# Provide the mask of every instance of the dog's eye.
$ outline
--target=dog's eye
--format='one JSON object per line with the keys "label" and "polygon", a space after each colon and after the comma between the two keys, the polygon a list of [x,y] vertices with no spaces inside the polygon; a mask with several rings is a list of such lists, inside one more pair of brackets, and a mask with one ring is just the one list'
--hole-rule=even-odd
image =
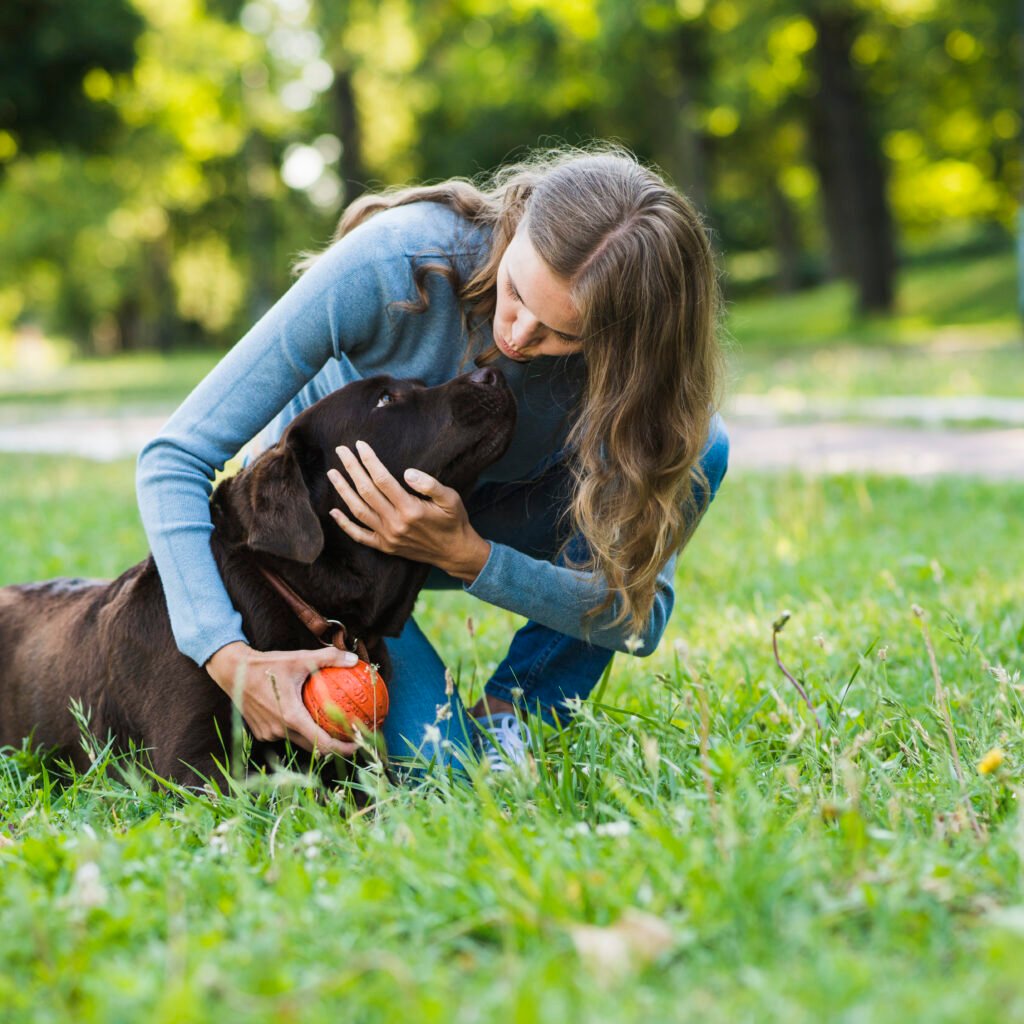
{"label": "dog's eye", "polygon": [[391,394],[387,392],[383,392],[378,399],[375,408],[379,408],[389,404],[394,400]]}

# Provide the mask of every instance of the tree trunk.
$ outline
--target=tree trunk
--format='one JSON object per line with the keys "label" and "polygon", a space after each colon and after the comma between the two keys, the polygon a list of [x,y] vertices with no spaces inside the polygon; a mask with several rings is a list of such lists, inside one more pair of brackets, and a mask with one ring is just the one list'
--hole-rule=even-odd
{"label": "tree trunk", "polygon": [[710,195],[708,165],[707,138],[696,125],[695,108],[700,103],[702,86],[709,78],[708,61],[705,47],[698,31],[690,26],[680,26],[675,38],[675,63],[680,85],[677,100],[677,110],[673,156],[676,183],[705,217],[710,215],[709,199]]}
{"label": "tree trunk", "polygon": [[857,287],[859,312],[889,312],[892,308],[894,295],[895,255],[892,219],[886,192],[885,167],[880,147],[870,124],[867,100],[851,61],[850,50],[857,31],[857,17],[849,10],[837,4],[816,3],[810,15],[818,36],[814,56],[819,88],[812,102],[810,117],[812,157],[818,172],[833,264],[839,273],[851,279]]}
{"label": "tree trunk", "polygon": [[344,190],[344,204],[348,204],[365,192],[367,187],[367,175],[362,156],[361,132],[351,74],[348,69],[334,68],[335,75],[332,94],[337,133],[342,145],[339,170]]}
{"label": "tree trunk", "polygon": [[251,131],[246,141],[244,155],[248,185],[245,196],[246,212],[245,222],[250,264],[248,298],[250,323],[255,323],[272,306],[278,287],[278,273],[276,245],[277,235],[272,204],[259,188],[254,188],[252,184],[265,174],[274,174],[273,156],[269,142],[260,132]]}
{"label": "tree trunk", "polygon": [[799,225],[789,200],[779,187],[777,181],[773,178],[769,187],[769,198],[772,214],[777,260],[776,289],[782,293],[791,293],[797,291],[802,283],[801,265],[802,259],[802,248],[800,240]]}

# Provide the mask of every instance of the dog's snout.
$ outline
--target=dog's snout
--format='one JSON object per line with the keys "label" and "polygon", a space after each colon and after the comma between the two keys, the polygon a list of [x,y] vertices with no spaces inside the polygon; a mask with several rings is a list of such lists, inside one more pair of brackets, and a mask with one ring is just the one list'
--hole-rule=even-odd
{"label": "dog's snout", "polygon": [[488,367],[484,367],[476,370],[471,373],[469,378],[471,382],[491,386],[496,386],[499,382],[499,375],[496,370]]}

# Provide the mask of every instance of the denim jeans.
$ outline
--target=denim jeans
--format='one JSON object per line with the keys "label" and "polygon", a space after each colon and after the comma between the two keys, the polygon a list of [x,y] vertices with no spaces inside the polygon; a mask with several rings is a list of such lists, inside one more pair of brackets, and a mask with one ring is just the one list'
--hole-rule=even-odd
{"label": "denim jeans", "polygon": [[[392,761],[415,754],[444,766],[457,765],[461,753],[471,745],[475,727],[457,693],[445,694],[445,666],[416,622],[411,618],[398,638],[387,640],[393,671],[389,682],[390,712],[381,729]],[[588,697],[612,659],[613,652],[565,635],[530,620],[513,637],[509,651],[485,686],[485,696],[507,701],[552,723],[572,717],[565,700]],[[492,483],[479,486],[465,501],[471,524],[483,538],[510,546],[537,559],[554,560],[566,537],[563,515],[570,502],[572,480],[565,461],[554,455],[532,479],[510,483]],[[726,470],[729,442],[722,422],[716,418],[713,435],[700,461],[714,495]],[[424,589],[457,589],[461,582],[434,568]],[[581,537],[572,537],[566,552],[577,559],[585,551]]]}

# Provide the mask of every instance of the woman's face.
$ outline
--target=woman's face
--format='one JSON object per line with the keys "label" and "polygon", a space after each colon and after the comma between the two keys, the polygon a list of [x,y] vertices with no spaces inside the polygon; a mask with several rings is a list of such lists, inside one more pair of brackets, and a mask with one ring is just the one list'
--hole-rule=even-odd
{"label": "woman's face", "polygon": [[516,361],[524,362],[538,355],[559,356],[578,352],[582,346],[582,339],[579,335],[579,317],[570,297],[568,280],[557,275],[542,261],[530,241],[525,226],[522,223],[506,249],[497,270],[497,296],[493,327],[494,342],[503,355]]}

